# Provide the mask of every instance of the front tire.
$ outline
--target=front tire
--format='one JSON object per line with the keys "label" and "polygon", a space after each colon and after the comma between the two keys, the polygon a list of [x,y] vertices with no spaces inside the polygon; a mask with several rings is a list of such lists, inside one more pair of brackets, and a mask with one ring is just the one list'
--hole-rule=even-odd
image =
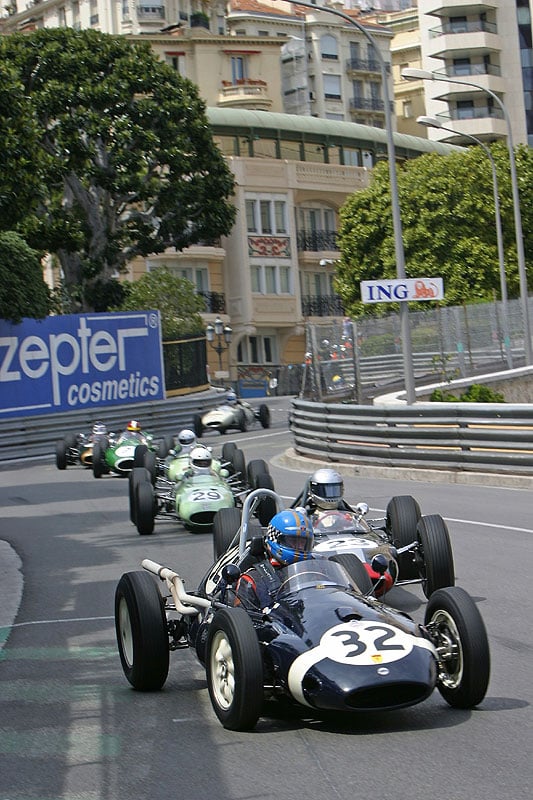
{"label": "front tire", "polygon": [[145,481],[151,482],[150,472],[143,467],[134,467],[132,471],[130,472],[128,477],[129,487],[129,497],[130,519],[133,524],[136,524],[136,490],[138,483]]}
{"label": "front tire", "polygon": [[155,504],[154,490],[150,481],[146,480],[138,483],[135,492],[135,516],[136,520],[135,524],[140,535],[152,535],[154,530]]}
{"label": "front tire", "polygon": [[118,647],[123,670],[128,681],[136,689],[142,691],[154,691],[162,688],[168,675],[169,665],[169,645],[166,620],[161,595],[152,577],[144,571],[124,573],[118,584],[115,595],[115,625]]}
{"label": "front tire", "polygon": [[440,693],[449,705],[455,708],[468,709],[476,706],[484,699],[488,686],[490,674],[490,652],[485,625],[477,607],[471,597],[460,586],[437,590],[430,596],[426,609],[425,623],[433,640],[439,651],[441,670],[437,687]]}
{"label": "front tire", "polygon": [[[262,527],[266,527],[277,512],[277,504],[274,498],[268,496],[260,499],[257,507],[255,513]],[[255,488],[260,489],[262,488],[274,491],[274,485],[272,477],[269,473],[261,473],[256,476],[255,481]]]}
{"label": "front tire", "polygon": [[241,524],[241,514],[239,509],[235,508],[222,508],[215,514],[213,522],[213,545],[214,561],[218,560],[227,550]]}
{"label": "front tire", "polygon": [[99,479],[108,472],[105,462],[105,450],[100,442],[95,442],[93,446],[93,459],[92,468],[94,477]]}
{"label": "front tire", "polygon": [[454,562],[449,534],[446,524],[440,515],[422,516],[418,523],[417,530],[420,545],[419,564],[422,581],[422,588],[425,596],[429,598],[437,589],[454,586],[455,582]]}
{"label": "front tire", "polygon": [[61,470],[65,470],[68,465],[68,456],[67,458],[69,447],[65,439],[57,440],[56,447],[56,465],[57,469]]}
{"label": "front tire", "polygon": [[241,731],[249,730],[254,728],[261,714],[263,702],[263,666],[259,642],[251,620],[242,608],[222,608],[216,612],[209,626],[206,650],[206,672],[209,695],[216,715],[226,729]]}
{"label": "front tire", "polygon": [[237,448],[233,452],[231,458],[232,470],[234,475],[240,476],[240,480],[245,483],[246,479],[246,466],[245,457],[243,451]]}
{"label": "front tire", "polygon": [[366,595],[372,593],[373,585],[371,578],[360,559],[354,553],[338,553],[329,557],[329,560],[339,563],[346,571],[355,583],[361,594]]}
{"label": "front tire", "polygon": [[195,414],[193,418],[193,429],[195,434],[197,438],[202,438],[204,428],[202,420],[202,416],[199,414]]}
{"label": "front tire", "polygon": [[258,418],[262,427],[266,429],[270,427],[271,422],[270,411],[269,407],[265,404],[261,404],[259,408]]}

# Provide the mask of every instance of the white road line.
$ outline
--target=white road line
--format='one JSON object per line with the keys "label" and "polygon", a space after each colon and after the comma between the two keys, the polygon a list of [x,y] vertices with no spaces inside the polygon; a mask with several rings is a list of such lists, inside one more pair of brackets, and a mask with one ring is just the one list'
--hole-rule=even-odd
{"label": "white road line", "polygon": [[63,619],[40,620],[23,622],[1,627],[14,628],[33,625],[78,622],[89,622],[96,621],[115,620],[114,616],[104,616],[100,617],[71,618]]}

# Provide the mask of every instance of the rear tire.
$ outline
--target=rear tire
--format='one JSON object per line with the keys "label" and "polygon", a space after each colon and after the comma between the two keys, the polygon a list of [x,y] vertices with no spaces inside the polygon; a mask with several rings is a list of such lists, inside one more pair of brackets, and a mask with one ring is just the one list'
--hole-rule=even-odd
{"label": "rear tire", "polygon": [[422,588],[425,596],[429,598],[437,589],[454,586],[455,582],[454,562],[449,534],[446,524],[440,515],[422,516],[418,523],[417,532],[420,545],[419,564],[422,581]]}
{"label": "rear tire", "polygon": [[258,488],[256,485],[256,479],[259,474],[269,474],[269,468],[265,460],[261,459],[253,459],[248,463],[247,468],[247,477],[249,486],[253,489]]}
{"label": "rear tire", "polygon": [[234,452],[237,448],[237,445],[233,442],[228,441],[223,444],[221,454],[222,461],[231,464],[232,462],[232,456]]}
{"label": "rear tire", "polygon": [[206,672],[209,695],[216,715],[224,727],[229,730],[244,731],[254,728],[261,714],[263,702],[263,666],[259,642],[251,620],[242,608],[222,608],[216,612],[209,626],[206,650]]}
{"label": "rear tire", "polygon": [[144,456],[148,451],[148,447],[144,444],[140,444],[135,447],[134,456],[134,467],[144,467]]}
{"label": "rear tire", "polygon": [[245,457],[243,451],[238,448],[236,448],[233,452],[231,460],[233,472],[234,475],[239,475],[242,482],[246,482],[246,466]]}
{"label": "rear tire", "polygon": [[143,463],[145,469],[149,472],[152,485],[155,485],[157,474],[157,456],[155,452],[148,449],[144,456]]}
{"label": "rear tire", "polygon": [[490,653],[486,629],[480,613],[472,598],[460,586],[436,590],[431,596],[426,607],[425,624],[429,627],[431,638],[439,648],[442,670],[440,679],[437,685],[439,692],[449,705],[455,708],[467,709],[475,707],[484,699],[488,686],[490,674]]}
{"label": "rear tire", "polygon": [[168,675],[169,665],[169,644],[166,620],[161,595],[153,579],[148,573],[138,571],[123,574],[118,584],[115,595],[115,628],[119,652],[123,670],[128,681],[135,689],[143,691],[154,691],[162,688]]}
{"label": "rear tire", "polygon": [[242,432],[246,432],[248,428],[247,418],[245,411],[241,409],[239,412],[237,425],[238,429]]}

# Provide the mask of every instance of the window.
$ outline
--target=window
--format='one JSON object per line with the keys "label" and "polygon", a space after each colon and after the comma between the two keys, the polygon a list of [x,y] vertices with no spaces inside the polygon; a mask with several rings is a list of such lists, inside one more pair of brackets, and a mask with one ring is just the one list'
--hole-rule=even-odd
{"label": "window", "polygon": [[336,75],[323,75],[324,89],[324,95],[326,99],[341,99],[341,80],[340,76]]}
{"label": "window", "polygon": [[239,343],[237,349],[237,362],[243,364],[270,364],[275,363],[275,350],[276,340],[274,335],[266,334],[244,337]]}
{"label": "window", "polygon": [[185,62],[185,54],[178,54],[176,55],[167,55],[167,62],[180,76],[186,77]]}
{"label": "window", "polygon": [[407,118],[412,118],[413,115],[412,110],[412,102],[410,101],[404,101],[402,105],[402,113],[404,118],[409,119]]}
{"label": "window", "polygon": [[321,53],[321,57],[324,59],[329,59],[338,60],[338,46],[336,38],[329,34],[325,34],[327,35],[322,36],[320,41]]}
{"label": "window", "polygon": [[286,199],[277,199],[265,196],[257,198],[247,198],[245,203],[246,207],[247,231],[250,233],[257,233],[265,235],[278,235],[287,233],[287,224]]}
{"label": "window", "polygon": [[470,75],[471,73],[471,65],[470,58],[466,57],[462,58],[453,58],[453,76]]}
{"label": "window", "polygon": [[473,100],[462,100],[457,102],[457,119],[470,119],[474,118],[474,104]]}
{"label": "window", "polygon": [[290,274],[290,266],[271,264],[265,265],[251,264],[251,281],[252,293],[267,295],[273,295],[292,294]]}
{"label": "window", "polygon": [[243,80],[247,77],[246,60],[243,56],[233,56],[231,59],[232,83],[236,84],[235,83],[239,80]]}

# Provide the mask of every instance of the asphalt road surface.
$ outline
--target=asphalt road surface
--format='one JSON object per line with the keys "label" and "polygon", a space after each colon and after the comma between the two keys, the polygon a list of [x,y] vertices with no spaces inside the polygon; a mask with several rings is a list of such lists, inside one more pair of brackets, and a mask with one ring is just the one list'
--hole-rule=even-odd
{"label": "asphalt road surface", "polygon": [[[345,478],[347,500],[366,500],[373,516],[380,516],[392,495],[411,494],[419,500],[423,513],[440,513],[449,522],[458,584],[472,593],[484,618],[491,646],[492,672],[487,697],[475,711],[455,711],[435,692],[427,702],[403,711],[333,719],[270,708],[251,734],[224,731],[210,706],[203,669],[189,650],[172,653],[169,678],[162,692],[142,694],[131,689],[122,672],[115,642],[113,608],[115,585],[123,572],[138,569],[145,556],[178,570],[192,589],[212,561],[211,535],[192,535],[171,522],[157,522],[154,537],[140,537],[129,521],[127,480],[109,476],[97,481],[83,467],[58,472],[51,460],[0,471],[1,533],[0,576],[0,800],[211,800],[319,800],[419,800],[434,797],[450,800],[502,800],[529,794],[533,778],[533,692],[530,573],[533,562],[533,523],[530,491],[505,488],[441,485],[385,479]],[[203,440],[217,450],[227,438],[238,442],[248,459],[260,457],[269,461],[276,488],[285,497],[295,497],[309,472],[285,469],[279,457],[292,443],[286,429],[288,402],[272,402],[273,427],[225,437],[210,433]],[[393,590],[387,599],[422,621],[425,601],[419,587]],[[15,624],[5,618],[12,606]]]}

